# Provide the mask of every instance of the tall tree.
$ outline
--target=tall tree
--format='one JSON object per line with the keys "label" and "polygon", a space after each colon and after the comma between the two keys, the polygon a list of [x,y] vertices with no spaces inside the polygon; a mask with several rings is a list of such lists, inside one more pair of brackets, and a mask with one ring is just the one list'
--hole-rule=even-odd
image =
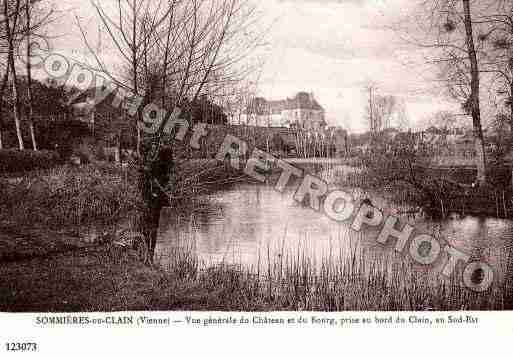
{"label": "tall tree", "polygon": [[213,91],[217,86],[238,81],[248,70],[243,61],[260,42],[261,34],[255,31],[256,10],[250,0],[156,0],[116,0],[115,11],[104,8],[96,1],[92,2],[94,10],[126,70],[123,74],[116,73],[107,68],[99,55],[89,44],[85,30],[81,27],[85,44],[96,59],[97,69],[104,73],[109,79],[143,99],[135,118],[139,127],[143,119],[141,109],[150,104],[163,104],[166,113],[155,133],[141,137],[139,165],[139,188],[144,207],[137,216],[138,231],[145,237],[151,259],[154,253],[159,218],[162,207],[168,200],[166,188],[173,174],[173,154],[172,143],[165,140],[164,131],[176,106],[189,113],[188,104],[195,103],[206,90]]}
{"label": "tall tree", "polygon": [[26,62],[27,84],[27,89],[28,111],[27,117],[32,144],[33,150],[37,152],[37,144],[35,135],[34,122],[33,100],[32,89],[32,79],[31,56],[31,31],[32,27],[31,14],[33,9],[33,5],[30,0],[28,0],[25,7],[26,27]]}
{"label": "tall tree", "polygon": [[464,13],[464,19],[466,38],[467,49],[470,65],[471,85],[470,83],[471,91],[469,101],[468,101],[472,117],[474,136],[474,142],[477,159],[476,163],[477,167],[477,182],[482,185],[486,183],[486,169],[485,146],[481,122],[480,99],[480,77],[479,68],[474,41],[474,33],[472,25],[472,19],[469,0],[462,0]]}
{"label": "tall tree", "polygon": [[21,128],[21,105],[19,97],[19,87],[15,64],[15,53],[16,42],[18,39],[18,21],[20,16],[21,6],[20,0],[15,0],[14,4],[8,0],[4,0],[4,18],[6,29],[6,36],[8,51],[7,49],[8,64],[12,78],[13,113],[18,141],[19,149],[23,150],[24,146]]}
{"label": "tall tree", "polygon": [[365,90],[368,94],[368,102],[366,108],[366,116],[368,121],[371,134],[375,135],[384,130],[391,127],[394,119],[398,122],[404,122],[406,118],[401,118],[406,116],[402,102],[397,97],[390,95],[383,95],[379,93],[377,85],[371,83],[366,86]]}
{"label": "tall tree", "polygon": [[[483,44],[483,50],[481,54],[483,72],[487,74],[486,83],[490,89],[489,93],[490,101],[497,109],[496,118],[500,118],[501,123],[509,125],[503,128],[509,131],[509,136],[513,141],[513,26],[513,0],[489,0],[492,1],[489,7],[492,11],[482,14],[478,20],[480,25],[483,29],[478,36]],[[507,112],[508,116],[504,116]]]}
{"label": "tall tree", "polygon": [[[28,100],[26,100],[28,111],[26,111],[31,137],[33,148],[37,150],[33,122],[33,117],[32,72],[31,65],[32,37],[43,37],[40,30],[45,28],[53,19],[54,10],[50,7],[46,8],[36,6],[43,0],[4,0],[1,7],[2,16],[0,20],[0,56],[5,57],[5,66],[0,86],[0,96],[2,100],[0,104],[0,113],[2,113],[3,107],[6,102],[6,89],[9,99],[13,101],[14,116],[16,125],[18,140],[20,148],[23,142],[21,138],[21,99],[24,95],[19,90],[19,82],[15,72],[12,72],[12,61],[17,65],[25,64],[28,78],[27,95]],[[11,76],[12,89],[8,91],[9,76]],[[24,41],[26,41],[26,54],[22,46]]]}
{"label": "tall tree", "polygon": [[490,6],[495,4],[498,0],[485,0],[471,3],[470,0],[419,0],[420,6],[417,10],[419,12],[410,17],[409,26],[405,27],[411,31],[407,34],[403,31],[404,37],[418,46],[427,50],[425,53],[429,63],[437,65],[440,70],[439,79],[443,80],[450,95],[461,103],[463,108],[472,121],[477,172],[476,181],[482,185],[486,183],[486,166],[485,141],[482,128],[481,109],[481,80],[487,70],[484,66],[483,47],[483,37],[481,33],[487,24],[482,22],[484,13],[490,10]]}
{"label": "tall tree", "polygon": [[[0,85],[0,116],[2,116],[4,104],[4,94],[8,83],[10,66],[8,65],[8,61],[5,61],[2,79]],[[9,30],[8,24],[7,20],[0,23],[2,26],[0,41],[2,49],[2,55],[7,56],[6,51],[5,51],[8,47],[6,44],[6,37]],[[2,136],[2,129],[3,123],[0,118],[0,149],[4,148],[3,147]]]}

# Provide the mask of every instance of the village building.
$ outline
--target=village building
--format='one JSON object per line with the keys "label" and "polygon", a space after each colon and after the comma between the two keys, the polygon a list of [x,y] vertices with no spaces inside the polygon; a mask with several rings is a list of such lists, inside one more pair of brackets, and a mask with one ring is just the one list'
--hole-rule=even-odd
{"label": "village building", "polygon": [[245,125],[261,127],[278,127],[295,128],[309,130],[322,130],[326,127],[325,114],[325,110],[314,97],[313,93],[299,92],[292,98],[287,98],[283,100],[279,100],[269,101],[262,97],[257,97],[251,100],[248,106],[239,117],[232,117],[232,124],[239,125]]}

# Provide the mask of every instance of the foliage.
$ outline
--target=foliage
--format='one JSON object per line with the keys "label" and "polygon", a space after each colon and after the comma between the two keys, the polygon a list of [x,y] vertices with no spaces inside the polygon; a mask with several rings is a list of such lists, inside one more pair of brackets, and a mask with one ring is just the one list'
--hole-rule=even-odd
{"label": "foliage", "polygon": [[[33,78],[32,83],[33,102],[32,104],[35,117],[40,118],[59,117],[68,112],[69,108],[67,104],[69,93],[64,85],[54,80],[49,79],[41,82]],[[12,111],[10,107],[12,103],[12,86],[7,86],[3,96],[0,100],[3,104],[2,124],[5,125],[11,122]],[[21,105],[21,110],[24,114],[28,112],[28,104],[29,100],[27,96],[27,78],[21,75],[18,79],[19,94]]]}
{"label": "foliage", "polygon": [[[321,311],[408,310],[413,311],[436,310],[503,310],[512,308],[510,282],[498,284],[485,293],[477,293],[464,288],[454,279],[448,280],[427,272],[412,263],[391,263],[388,257],[375,258],[370,264],[363,250],[353,250],[344,257],[335,256],[329,261],[316,262],[304,253],[286,253],[253,270],[223,263],[205,268],[190,249],[176,250],[171,253],[169,271],[142,266],[131,252],[107,246],[100,247],[72,252],[68,254],[18,263],[6,263],[0,267],[0,274],[4,279],[0,285],[0,292],[4,294],[0,309],[4,311],[29,312],[81,312],[162,310],[259,311]],[[18,280],[20,271],[24,273],[24,280]],[[462,275],[458,268],[455,275]]]}
{"label": "foliage", "polygon": [[21,151],[16,149],[5,149],[0,151],[0,174],[13,173],[19,173],[27,171],[31,171],[41,169],[47,169],[56,166],[61,162],[61,158],[57,152],[53,151],[31,151],[25,150]]}
{"label": "foliage", "polygon": [[134,175],[112,167],[103,167],[90,165],[79,167],[64,166],[45,171],[38,171],[27,173],[18,181],[4,181],[0,191],[1,202],[0,207],[1,219],[17,223],[21,226],[32,225],[42,225],[52,227],[60,227],[81,225],[93,222],[97,223],[113,221],[134,208],[137,204],[137,192],[134,186]]}
{"label": "foliage", "polygon": [[[453,278],[445,280],[433,273],[419,269],[414,263],[405,259],[395,262],[395,258],[389,258],[390,254],[374,258],[370,264],[363,248],[352,248],[319,261],[307,250],[300,248],[287,250],[274,257],[263,257],[257,266],[248,268],[241,265],[230,265],[224,262],[211,266],[201,263],[194,253],[194,238],[178,239],[177,247],[164,254],[168,265],[166,279],[153,295],[154,301],[153,306],[163,310],[233,310],[256,311],[281,310],[298,311],[397,310],[426,310],[497,309],[511,306],[511,301],[505,301],[509,292],[505,286],[499,285],[492,287],[489,292],[480,294],[464,289]],[[461,275],[459,268],[453,277]]]}
{"label": "foliage", "polygon": [[392,195],[396,204],[416,208],[431,217],[445,217],[451,212],[481,214],[503,217],[509,216],[509,206],[511,175],[511,171],[506,167],[496,164],[488,168],[487,175],[490,182],[486,185],[479,185],[475,182],[476,174],[476,168],[463,168],[459,166],[438,167],[431,164],[432,149],[430,144],[423,142],[421,138],[412,133],[401,133],[392,140],[380,135],[374,138],[369,151],[362,155],[363,172],[359,176],[365,179],[363,185]]}
{"label": "foliage", "polygon": [[223,108],[209,100],[205,94],[198,99],[189,104],[189,103],[185,106],[190,108],[189,112],[193,123],[200,122],[211,124],[222,125],[227,125],[227,116],[224,112]]}
{"label": "foliage", "polygon": [[38,139],[40,148],[56,150],[64,159],[69,157],[72,153],[74,145],[78,145],[83,139],[91,136],[90,129],[86,123],[74,120],[60,120],[56,121],[41,121],[37,127]]}

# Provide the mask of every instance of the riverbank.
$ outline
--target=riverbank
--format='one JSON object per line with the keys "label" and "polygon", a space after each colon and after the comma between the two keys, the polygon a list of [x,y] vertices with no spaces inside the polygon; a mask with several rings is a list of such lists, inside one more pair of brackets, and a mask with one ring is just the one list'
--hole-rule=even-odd
{"label": "riverbank", "polygon": [[[0,176],[0,221],[12,227],[34,226],[43,228],[74,231],[78,228],[90,225],[111,225],[130,217],[141,204],[137,185],[138,167],[127,165],[122,167],[107,163],[96,163],[80,166],[65,165],[46,170],[38,170],[12,176]],[[171,203],[177,208],[194,207],[194,201],[199,195],[212,192],[216,187],[247,180],[247,176],[218,161],[205,159],[177,162],[173,185],[168,194],[172,197]]]}
{"label": "riverbank", "polygon": [[106,165],[71,166],[67,165],[46,170],[27,172],[18,177],[6,177],[0,178],[0,221],[12,227],[24,228],[33,226],[53,230],[71,229],[98,223],[114,223],[134,209],[137,203],[137,195],[135,177],[131,170]]}
{"label": "riverbank", "polygon": [[[506,289],[501,286],[494,286],[489,291],[479,294],[460,287],[456,282],[439,280],[435,285],[412,265],[406,262],[398,267],[387,270],[387,263],[374,260],[369,262],[364,253],[355,252],[344,260],[327,261],[316,265],[310,258],[288,254],[276,259],[268,266],[257,271],[231,265],[201,266],[192,253],[185,252],[175,256],[173,265],[166,269],[144,265],[139,261],[136,253],[129,249],[108,243],[72,248],[62,252],[48,251],[31,256],[19,256],[15,261],[3,261],[0,267],[0,312],[74,312],[152,310],[292,311],[399,310],[499,310],[512,308]],[[48,233],[45,240],[51,242],[55,235]],[[62,235],[59,240],[65,244],[67,235]]]}
{"label": "riverbank", "polygon": [[[90,224],[95,228],[98,223],[86,223],[87,217],[80,217],[88,198],[119,198],[120,194],[105,196],[117,181],[128,181],[125,177],[100,171],[98,176],[86,181],[80,174],[90,173],[91,168],[61,171],[66,181],[49,178],[56,183],[69,183],[74,190],[56,186],[49,192],[47,188],[31,181],[16,183],[20,187],[9,201],[12,213],[20,215],[16,221],[2,222],[0,241],[0,299],[0,311],[54,311],[193,310],[256,311],[289,310],[326,311],[361,310],[498,310],[512,308],[507,288],[500,282],[481,295],[462,288],[459,283],[438,278],[434,281],[407,260],[392,267],[387,259],[369,259],[365,252],[355,251],[342,258],[331,258],[319,262],[305,254],[285,252],[273,258],[259,269],[223,264],[209,267],[199,263],[195,252],[188,249],[174,253],[171,264],[165,268],[142,265],[136,252],[108,241],[91,240],[100,238],[94,235],[84,238],[80,229]],[[227,176],[225,165],[212,161],[182,163],[179,192],[191,194],[207,191],[211,184],[218,185],[246,180],[235,173]],[[82,207],[71,206],[75,214],[67,217],[65,212],[45,216],[43,212],[58,204],[68,209],[60,200],[67,199],[70,204],[74,194],[83,199]],[[67,224],[76,224],[74,220],[82,218],[83,227],[57,225],[68,217]],[[86,191],[90,188],[101,191],[93,197]],[[15,198],[22,201],[17,203],[23,210],[15,208]],[[105,179],[106,183],[98,183],[99,178]],[[191,197],[182,200],[191,203]],[[109,222],[116,217],[108,217]],[[115,201],[106,203],[120,204]]]}
{"label": "riverbank", "polygon": [[489,177],[491,183],[480,187],[475,184],[475,175],[471,169],[458,167],[450,168],[413,166],[410,173],[406,165],[400,170],[394,170],[365,166],[355,167],[350,170],[343,170],[341,166],[328,166],[324,171],[330,178],[325,178],[329,183],[340,188],[359,188],[366,193],[378,193],[396,206],[407,208],[412,211],[433,218],[443,219],[455,214],[463,216],[471,215],[481,217],[489,217],[501,219],[513,219],[513,191],[510,180],[504,181],[504,168],[493,168],[497,173]]}

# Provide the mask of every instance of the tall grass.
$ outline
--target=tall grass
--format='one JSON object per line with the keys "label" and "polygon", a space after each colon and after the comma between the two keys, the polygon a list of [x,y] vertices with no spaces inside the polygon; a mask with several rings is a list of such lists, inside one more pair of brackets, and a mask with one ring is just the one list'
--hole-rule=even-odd
{"label": "tall grass", "polygon": [[[164,268],[170,277],[194,290],[189,299],[184,295],[181,308],[190,310],[207,309],[255,311],[277,310],[334,311],[352,311],[369,310],[373,311],[476,310],[501,310],[510,307],[509,294],[505,284],[494,284],[490,290],[484,293],[477,293],[463,287],[456,278],[461,278],[460,267],[451,279],[447,279],[431,270],[426,271],[407,259],[392,257],[388,253],[374,257],[363,248],[357,247],[335,253],[331,252],[320,259],[305,249],[286,250],[272,256],[269,247],[259,255],[258,263],[254,265],[230,264],[224,260],[214,264],[201,262],[196,255],[194,239],[183,239],[163,258]],[[161,309],[171,309],[164,304]],[[166,297],[167,293],[163,292],[161,296]]]}
{"label": "tall grass", "polygon": [[[499,310],[512,307],[509,301],[511,294],[504,283],[495,283],[490,290],[484,293],[475,293],[461,285],[461,268],[448,280],[429,268],[422,268],[408,260],[385,252],[377,256],[359,247],[336,253],[330,249],[329,254],[320,257],[308,252],[305,248],[285,249],[278,238],[275,242],[280,248],[271,251],[269,245],[259,255],[257,264],[249,266],[226,261],[224,257],[216,263],[205,263],[198,259],[194,229],[178,234],[171,249],[161,255],[160,261],[169,276],[190,289],[191,295],[183,294],[180,308],[192,310],[207,309],[256,311],[263,310],[298,310],[321,311],[374,310]],[[331,166],[323,169],[321,177],[331,184],[343,178],[344,182],[358,177],[359,173],[340,166]],[[164,302],[161,309],[172,309]],[[161,296],[167,297],[164,288]]]}
{"label": "tall grass", "polygon": [[[179,296],[180,308],[185,309],[260,310],[294,310],[329,311],[358,310],[498,310],[510,307],[509,299],[510,293],[503,284],[494,285],[487,293],[478,294],[463,288],[455,279],[449,280],[441,278],[432,272],[420,271],[418,267],[406,260],[398,261],[385,255],[373,257],[362,248],[353,248],[347,252],[331,253],[318,259],[304,249],[272,251],[266,249],[255,266],[232,265],[225,261],[215,264],[201,263],[196,254],[196,241],[194,237],[186,237],[179,240],[160,262],[166,263],[167,280],[163,280],[155,290],[156,305],[151,309],[175,309],[178,304],[164,301]],[[0,188],[0,220],[12,221],[20,225],[44,224],[51,226],[81,225],[103,221],[115,221],[133,208],[138,201],[134,175],[109,167],[85,166],[80,168],[67,167],[35,172],[18,179],[2,180]],[[200,182],[195,174],[197,165],[178,182],[183,184],[183,188]],[[209,174],[215,180],[221,180],[217,175]]]}
{"label": "tall grass", "polygon": [[28,173],[19,178],[3,179],[0,189],[0,196],[3,200],[0,204],[0,219],[16,224],[26,225],[43,225],[51,227],[78,226],[96,222],[114,221],[128,211],[134,208],[137,201],[134,176],[113,167],[101,167],[93,165],[80,167],[63,166],[49,170]]}

